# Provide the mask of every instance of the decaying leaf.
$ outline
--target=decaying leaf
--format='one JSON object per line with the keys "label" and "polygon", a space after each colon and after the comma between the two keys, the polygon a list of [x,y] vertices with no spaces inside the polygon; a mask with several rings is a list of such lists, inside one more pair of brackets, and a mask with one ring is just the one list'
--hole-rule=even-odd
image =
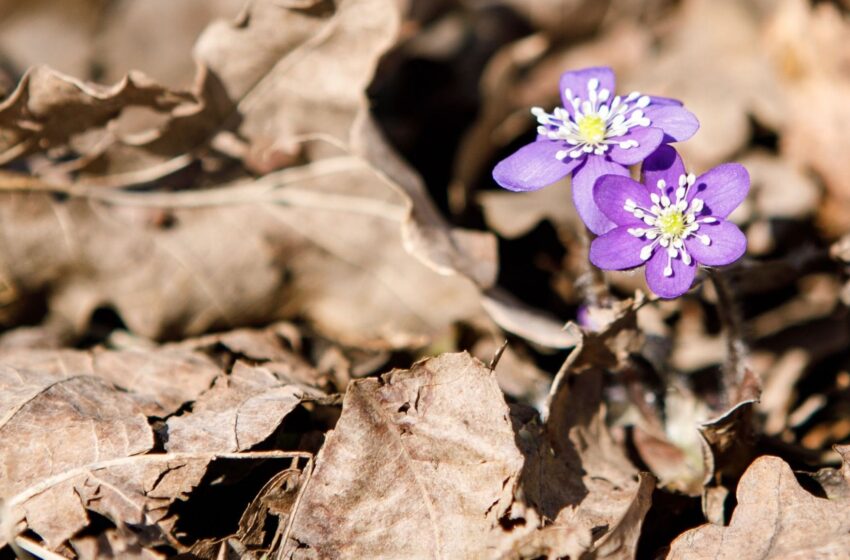
{"label": "decaying leaf", "polygon": [[845,557],[850,551],[850,503],[846,498],[826,499],[814,496],[799,485],[790,467],[778,457],[765,456],[758,459],[750,466],[738,484],[737,505],[728,527],[707,524],[687,532],[673,542],[668,559],[737,558],[741,560],[760,559],[812,559]]}

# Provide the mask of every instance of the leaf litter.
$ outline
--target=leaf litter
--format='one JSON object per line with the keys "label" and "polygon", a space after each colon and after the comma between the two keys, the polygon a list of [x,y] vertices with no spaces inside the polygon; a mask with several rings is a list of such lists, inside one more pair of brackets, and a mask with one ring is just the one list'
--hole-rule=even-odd
{"label": "leaf litter", "polygon": [[[847,4],[799,0],[590,2],[395,2],[390,0],[106,3],[0,3],[0,326],[0,555],[43,558],[838,558],[850,554],[847,518],[849,440],[847,187],[841,151],[847,140]],[[679,301],[647,299],[641,275],[589,271],[585,230],[569,202],[569,181],[523,196],[498,192],[489,175],[495,162],[535,137],[528,107],[553,105],[553,86],[563,71],[593,65],[614,66],[625,87],[680,98],[701,118],[702,130],[681,149],[698,172],[734,156],[752,175],[752,196],[730,217],[748,236],[749,255],[725,274],[728,294],[703,278]],[[725,331],[729,311],[740,316],[741,332]]]}

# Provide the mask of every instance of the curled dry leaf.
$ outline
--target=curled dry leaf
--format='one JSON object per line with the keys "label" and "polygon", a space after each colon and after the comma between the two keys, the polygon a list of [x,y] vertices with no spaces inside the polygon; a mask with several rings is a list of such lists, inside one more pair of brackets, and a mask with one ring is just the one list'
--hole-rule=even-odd
{"label": "curled dry leaf", "polygon": [[64,145],[75,135],[103,126],[128,106],[141,106],[165,114],[196,103],[194,96],[186,92],[171,91],[155,83],[140,73],[133,72],[118,83],[110,87],[83,82],[45,67],[36,67],[27,72],[16,89],[0,106],[0,165],[38,150],[40,151]]}
{"label": "curled dry leaf", "polygon": [[394,370],[378,379],[352,381],[346,394],[341,418],[317,457],[315,474],[306,492],[292,529],[294,558],[314,556],[344,558],[453,558],[490,556],[489,545],[503,530],[498,522],[512,501],[513,488],[523,464],[504,399],[492,371],[465,353],[444,355],[419,362],[409,371]]}
{"label": "curled dry leaf", "polygon": [[758,459],[746,470],[737,487],[737,504],[728,527],[707,524],[691,530],[678,537],[672,544],[667,560],[684,559],[735,558],[740,560],[841,558],[850,554],[850,502],[846,497],[827,499],[816,497],[800,486],[790,467],[778,457],[766,456]]}

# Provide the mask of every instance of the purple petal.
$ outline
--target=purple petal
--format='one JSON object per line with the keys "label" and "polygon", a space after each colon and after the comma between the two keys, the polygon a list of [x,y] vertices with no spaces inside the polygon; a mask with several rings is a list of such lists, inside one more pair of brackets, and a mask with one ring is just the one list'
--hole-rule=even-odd
{"label": "purple petal", "polygon": [[747,245],[746,237],[737,226],[725,220],[712,224],[701,223],[696,235],[707,235],[710,241],[708,245],[704,244],[699,237],[689,236],[685,241],[686,248],[693,258],[701,264],[711,266],[720,266],[729,264],[737,260],[745,253]]}
{"label": "purple petal", "polygon": [[642,166],[642,181],[651,192],[657,190],[657,184],[659,180],[664,180],[668,186],[668,192],[678,186],[678,180],[681,175],[686,174],[684,165],[681,158],[675,149],[665,144],[663,144],[645,160]]}
{"label": "purple petal", "polygon": [[[670,259],[664,247],[657,247],[654,253],[647,263],[645,276],[649,288],[660,297],[668,299],[677,297],[687,292],[693,283],[696,271],[696,263],[692,260],[690,265],[685,265],[681,258]],[[668,264],[669,259],[672,271],[672,276],[664,276],[664,270]]]}
{"label": "purple petal", "polygon": [[597,91],[604,89],[609,90],[609,99],[613,99],[615,92],[615,78],[613,70],[608,67],[593,67],[580,70],[566,72],[561,76],[559,85],[561,98],[565,109],[572,115],[574,114],[574,109],[564,93],[566,89],[570,89],[573,96],[584,100],[588,100],[588,91],[587,84],[589,80],[594,78],[598,80],[599,84]]}
{"label": "purple petal", "polygon": [[699,122],[695,116],[689,111],[678,105],[656,105],[650,104],[644,111],[645,115],[650,119],[651,126],[662,129],[664,133],[664,142],[684,141],[693,136],[699,128]]}
{"label": "purple petal", "polygon": [[723,218],[727,217],[744,199],[749,191],[750,179],[747,171],[742,165],[735,163],[727,163],[716,167],[696,178],[696,182],[690,189],[686,197],[688,201],[698,198],[703,199],[705,209],[702,214]]}
{"label": "purple petal", "polygon": [[638,142],[638,146],[625,149],[616,144],[611,145],[609,153],[611,159],[618,163],[625,165],[632,165],[642,161],[657,149],[663,140],[664,134],[661,129],[653,127],[634,127],[625,134],[615,139],[621,141],[633,140]]}
{"label": "purple petal", "polygon": [[660,96],[649,96],[650,100],[650,106],[657,105],[663,106],[668,105],[682,106],[683,104],[681,101],[671,98]]}
{"label": "purple petal", "polygon": [[650,242],[644,239],[638,238],[628,233],[628,226],[615,228],[592,241],[589,252],[589,261],[599,268],[610,270],[623,270],[637,267],[645,263],[640,257],[640,250]]}
{"label": "purple petal", "polygon": [[548,140],[534,142],[523,147],[513,154],[497,164],[493,171],[493,178],[501,187],[514,191],[533,191],[549,185],[565,177],[578,166],[581,160],[577,161],[567,158],[563,161],[558,160],[555,156],[557,152],[565,148],[561,143]]}
{"label": "purple petal", "polygon": [[653,205],[646,187],[627,176],[615,175],[605,175],[596,180],[593,190],[593,197],[597,207],[609,219],[619,226],[641,227],[644,223],[632,214],[624,209],[625,201],[631,198],[640,208],[649,209]]}
{"label": "purple petal", "polygon": [[588,155],[584,164],[575,171],[572,180],[572,193],[574,204],[580,217],[585,224],[593,233],[600,235],[614,228],[615,224],[608,219],[599,209],[593,199],[593,190],[594,184],[599,177],[610,174],[622,176],[628,176],[628,170],[623,166],[606,159],[602,156]]}

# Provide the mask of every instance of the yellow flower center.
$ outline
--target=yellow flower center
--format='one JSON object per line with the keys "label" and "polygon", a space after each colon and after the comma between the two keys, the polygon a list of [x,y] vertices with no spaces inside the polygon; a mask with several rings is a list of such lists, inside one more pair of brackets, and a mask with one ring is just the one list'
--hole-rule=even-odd
{"label": "yellow flower center", "polygon": [[596,144],[605,139],[606,127],[605,120],[596,114],[586,114],[578,122],[578,132],[581,138],[591,145]]}
{"label": "yellow flower center", "polygon": [[669,213],[665,213],[659,216],[657,222],[657,226],[661,233],[661,234],[675,238],[680,237],[684,234],[686,228],[685,223],[685,219],[681,211],[675,210]]}

